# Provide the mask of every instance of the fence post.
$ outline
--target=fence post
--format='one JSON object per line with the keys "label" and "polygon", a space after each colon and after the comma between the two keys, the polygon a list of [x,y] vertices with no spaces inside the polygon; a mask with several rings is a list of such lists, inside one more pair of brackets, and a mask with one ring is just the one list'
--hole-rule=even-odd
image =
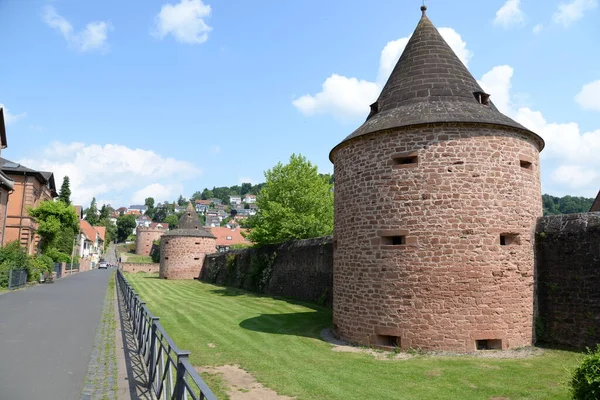
{"label": "fence post", "polygon": [[155,376],[158,356],[156,354],[156,336],[157,326],[159,319],[158,317],[152,317],[151,322],[151,339],[149,355],[150,353],[149,377],[149,383],[151,389],[152,387]]}
{"label": "fence post", "polygon": [[9,271],[9,278],[8,289],[11,290],[12,290],[12,281],[13,271],[11,268]]}
{"label": "fence post", "polygon": [[177,355],[177,371],[175,388],[174,393],[174,400],[184,400],[185,390],[185,385],[184,381],[185,373],[185,366],[182,361],[189,358],[190,352],[188,351],[180,351]]}
{"label": "fence post", "polygon": [[141,354],[142,349],[143,331],[143,321],[144,323],[143,306],[147,303],[140,301],[138,305],[139,313],[138,334],[138,354]]}

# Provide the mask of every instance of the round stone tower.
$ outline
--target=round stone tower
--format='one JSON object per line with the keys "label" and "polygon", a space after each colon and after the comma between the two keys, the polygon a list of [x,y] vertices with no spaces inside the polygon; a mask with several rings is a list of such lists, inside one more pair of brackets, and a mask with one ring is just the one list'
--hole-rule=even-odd
{"label": "round stone tower", "polygon": [[193,206],[190,202],[184,214],[180,219],[176,229],[169,231],[161,237],[160,256],[160,264],[159,277],[167,279],[193,279],[199,276],[206,254],[214,253],[216,250],[216,238],[210,233],[204,230]]}
{"label": "round stone tower", "polygon": [[534,272],[533,234],[536,219],[542,215],[539,154],[545,144],[540,137],[501,113],[448,45],[428,18],[423,7],[423,16],[364,124],[334,148],[330,153],[335,175],[334,285],[333,295],[334,326],[340,337],[353,342],[386,347],[417,348],[428,350],[472,351],[476,349],[508,349],[532,344]]}
{"label": "round stone tower", "polygon": [[149,256],[153,245],[153,242],[159,240],[163,234],[165,234],[167,230],[166,227],[161,224],[155,224],[154,226],[146,227],[141,227],[141,226],[136,229],[136,254]]}

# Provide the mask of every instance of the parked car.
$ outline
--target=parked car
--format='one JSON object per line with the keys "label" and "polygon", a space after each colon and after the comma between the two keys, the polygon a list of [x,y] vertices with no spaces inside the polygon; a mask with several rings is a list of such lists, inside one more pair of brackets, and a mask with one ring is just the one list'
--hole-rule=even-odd
{"label": "parked car", "polygon": [[108,267],[108,266],[107,262],[103,261],[101,263],[100,261],[98,268],[101,269],[107,269]]}

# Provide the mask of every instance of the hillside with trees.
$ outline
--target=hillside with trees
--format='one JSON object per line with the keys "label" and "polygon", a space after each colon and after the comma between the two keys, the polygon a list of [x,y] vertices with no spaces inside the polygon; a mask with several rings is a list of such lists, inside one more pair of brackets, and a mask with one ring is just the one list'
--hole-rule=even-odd
{"label": "hillside with trees", "polygon": [[544,215],[572,214],[575,213],[585,213],[589,211],[594,201],[594,198],[575,197],[573,196],[556,197],[545,193],[542,197],[543,203],[543,211]]}

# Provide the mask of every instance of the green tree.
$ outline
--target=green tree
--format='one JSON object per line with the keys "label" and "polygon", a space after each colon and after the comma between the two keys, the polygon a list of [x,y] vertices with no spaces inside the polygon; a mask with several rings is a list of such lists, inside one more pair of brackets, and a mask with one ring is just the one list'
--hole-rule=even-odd
{"label": "green tree", "polygon": [[155,202],[154,198],[150,197],[149,197],[145,199],[145,203],[144,203],[148,208],[149,209],[153,209],[155,204]]}
{"label": "green tree", "polygon": [[166,207],[162,206],[162,207],[157,208],[156,207],[155,212],[152,218],[153,222],[164,222],[164,221],[167,216]]}
{"label": "green tree", "polygon": [[96,198],[94,197],[91,202],[90,206],[87,210],[85,220],[93,226],[96,226],[99,220],[98,211],[96,202]]}
{"label": "green tree", "polygon": [[117,240],[117,226],[111,222],[109,218],[104,218],[99,221],[98,226],[103,226],[107,229],[106,230],[105,240],[104,243],[106,249],[110,243],[116,240]]}
{"label": "green tree", "polygon": [[198,200],[202,199],[202,192],[197,191],[195,192],[194,192],[191,198],[191,199],[194,203],[197,199]]}
{"label": "green tree", "polygon": [[205,188],[202,192],[201,197],[202,200],[207,200],[214,197],[213,191],[208,189],[209,188]]}
{"label": "green tree", "polygon": [[70,180],[68,176],[65,176],[59,192],[59,200],[63,201],[65,204],[70,205],[71,203],[70,197],[71,195],[70,184]]}
{"label": "green tree", "polygon": [[177,204],[180,206],[184,206],[188,204],[188,201],[181,195],[180,195],[177,201]]}
{"label": "green tree", "polygon": [[265,173],[266,182],[256,199],[259,210],[253,221],[254,226],[248,235],[249,240],[259,244],[279,243],[291,239],[303,239],[333,234],[333,199],[332,186],[326,177],[319,176],[316,165],[315,167],[301,155],[292,154],[289,163],[285,165],[279,163]]}
{"label": "green tree", "polygon": [[243,183],[241,184],[240,195],[243,196],[248,193],[250,193],[250,191],[252,188],[252,184],[250,183]]}
{"label": "green tree", "polygon": [[28,214],[37,220],[38,226],[37,232],[41,238],[41,242],[40,246],[43,252],[52,247],[56,247],[57,241],[63,231],[68,231],[70,237],[68,241],[72,250],[74,235],[79,229],[79,219],[73,206],[68,205],[61,201],[56,202],[49,200],[40,202],[37,208],[28,208]]}
{"label": "green tree", "polygon": [[99,220],[107,219],[110,217],[111,211],[110,207],[104,204],[103,205],[100,210]]}
{"label": "green tree", "polygon": [[150,197],[149,197],[145,199],[145,204],[148,208],[145,213],[148,217],[153,218],[155,213],[156,213],[155,205],[155,201],[154,198]]}
{"label": "green tree", "polygon": [[169,224],[169,228],[172,229],[174,229],[177,225],[179,221],[178,215],[172,214],[167,216],[166,217],[164,220],[165,223]]}
{"label": "green tree", "polygon": [[122,215],[117,220],[117,238],[118,242],[124,242],[130,234],[131,235],[133,230],[136,226],[136,219],[134,215]]}
{"label": "green tree", "polygon": [[560,198],[546,194],[542,196],[543,209],[544,215],[572,214],[573,213],[585,213],[589,211],[594,201],[594,198],[589,198],[570,196],[568,195]]}

